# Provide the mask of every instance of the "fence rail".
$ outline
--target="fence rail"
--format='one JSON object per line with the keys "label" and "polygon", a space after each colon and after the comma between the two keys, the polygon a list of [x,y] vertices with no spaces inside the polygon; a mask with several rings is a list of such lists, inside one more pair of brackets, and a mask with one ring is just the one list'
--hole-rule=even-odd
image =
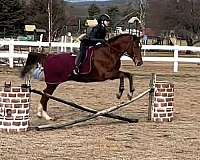
{"label": "fence rail", "polygon": [[[178,72],[178,66],[180,62],[189,63],[200,63],[200,58],[179,57],[179,51],[185,51],[187,50],[196,52],[200,52],[200,47],[185,46],[181,46],[175,45],[176,46],[160,45],[143,45],[141,49],[145,52],[149,50],[166,51],[173,51],[174,54],[173,57],[153,57],[143,56],[143,61],[156,62],[173,62],[174,64],[174,72]],[[9,47],[8,51],[1,51],[0,54],[0,58],[7,58],[9,61],[9,65],[12,69],[14,67],[13,63],[13,59],[16,58],[22,58],[26,59],[28,55],[28,50],[27,52],[23,52],[21,53],[16,51],[16,47],[47,47],[49,46],[49,42],[44,42],[36,41],[38,42],[20,41],[16,41],[13,40],[9,41],[0,41],[0,47],[7,46]],[[59,48],[62,51],[66,51],[66,48],[70,48],[70,51],[73,51],[73,48],[79,48],[80,44],[78,43],[73,43],[55,42],[51,42],[51,46]],[[131,59],[125,56],[124,56],[120,59],[123,60],[129,60]]]}

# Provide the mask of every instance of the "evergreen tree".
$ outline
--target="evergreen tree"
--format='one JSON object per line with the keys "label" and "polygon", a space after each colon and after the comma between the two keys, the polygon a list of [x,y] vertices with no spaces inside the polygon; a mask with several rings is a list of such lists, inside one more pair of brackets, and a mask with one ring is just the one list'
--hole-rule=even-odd
{"label": "evergreen tree", "polygon": [[107,13],[111,18],[111,27],[114,28],[117,21],[119,21],[120,16],[119,18],[120,14],[119,9],[117,6],[114,6],[107,8]]}
{"label": "evergreen tree", "polygon": [[13,37],[15,33],[16,34],[20,34],[23,31],[24,27],[24,18],[25,20],[24,10],[22,4],[20,0],[0,0],[0,28],[1,36],[8,37]]}
{"label": "evergreen tree", "polygon": [[88,9],[89,19],[93,19],[97,18],[98,14],[99,15],[101,11],[99,7],[95,4],[91,4]]}
{"label": "evergreen tree", "polygon": [[[36,25],[36,28],[41,29],[45,29],[47,32],[48,34],[49,30],[49,21],[48,8],[48,4],[49,0],[32,0],[28,5],[26,8],[27,19],[25,20],[26,24],[32,24]],[[51,40],[53,40],[61,35],[64,27],[65,27],[66,23],[66,19],[64,7],[65,7],[64,2],[64,0],[53,0],[52,3],[52,35]]]}

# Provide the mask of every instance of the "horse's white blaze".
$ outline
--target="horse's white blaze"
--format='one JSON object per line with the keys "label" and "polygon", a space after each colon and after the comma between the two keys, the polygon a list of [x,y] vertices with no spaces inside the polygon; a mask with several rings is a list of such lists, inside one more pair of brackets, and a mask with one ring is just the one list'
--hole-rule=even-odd
{"label": "horse's white blaze", "polygon": [[48,115],[46,111],[44,111],[41,104],[39,102],[38,106],[37,110],[38,110],[37,116],[41,118],[45,118],[47,120],[52,120],[52,118]]}

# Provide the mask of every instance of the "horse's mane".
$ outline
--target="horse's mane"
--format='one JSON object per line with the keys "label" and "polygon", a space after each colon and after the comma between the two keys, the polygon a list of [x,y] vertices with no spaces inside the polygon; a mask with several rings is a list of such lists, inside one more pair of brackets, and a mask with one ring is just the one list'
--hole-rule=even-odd
{"label": "horse's mane", "polygon": [[122,34],[112,37],[109,39],[108,38],[108,43],[111,43],[124,36],[132,36],[134,41],[137,37],[136,35],[132,35],[128,33],[124,34]]}

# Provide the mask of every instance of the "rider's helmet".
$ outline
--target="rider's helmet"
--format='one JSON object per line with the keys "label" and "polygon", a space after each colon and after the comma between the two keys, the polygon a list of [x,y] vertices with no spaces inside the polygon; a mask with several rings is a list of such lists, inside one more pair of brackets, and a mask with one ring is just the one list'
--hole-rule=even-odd
{"label": "rider's helmet", "polygon": [[100,16],[98,20],[98,24],[103,24],[106,28],[108,26],[110,21],[111,21],[110,16],[106,14],[104,14]]}

